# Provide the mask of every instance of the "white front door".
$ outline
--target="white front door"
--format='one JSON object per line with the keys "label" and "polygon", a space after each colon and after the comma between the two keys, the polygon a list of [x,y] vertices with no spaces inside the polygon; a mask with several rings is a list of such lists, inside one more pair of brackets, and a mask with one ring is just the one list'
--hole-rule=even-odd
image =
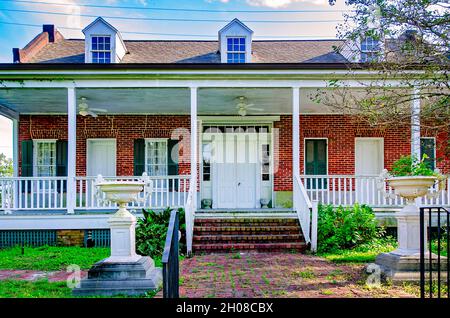
{"label": "white front door", "polygon": [[212,163],[214,174],[213,186],[215,190],[215,201],[213,198],[213,208],[255,208],[257,205],[256,199],[257,183],[257,139],[253,134],[239,133],[234,134],[229,133],[224,135],[223,140],[217,141],[214,146],[215,152],[215,156]]}
{"label": "white front door", "polygon": [[116,139],[87,139],[87,176],[97,176],[99,173],[103,176],[116,176]]}
{"label": "white front door", "polygon": [[356,192],[356,198],[359,203],[365,203],[372,204],[376,198],[372,196],[378,194],[374,177],[379,176],[384,166],[384,153],[383,138],[356,138],[355,143],[355,164],[356,186],[355,190]]}

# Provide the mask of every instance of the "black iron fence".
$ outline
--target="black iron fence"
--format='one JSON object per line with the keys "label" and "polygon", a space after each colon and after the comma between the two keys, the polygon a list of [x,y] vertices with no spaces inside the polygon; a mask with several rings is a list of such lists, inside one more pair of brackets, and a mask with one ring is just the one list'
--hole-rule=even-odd
{"label": "black iron fence", "polygon": [[179,298],[179,215],[178,211],[174,210],[171,213],[169,225],[166,239],[165,246],[162,258],[163,268],[163,298]]}
{"label": "black iron fence", "polygon": [[[450,237],[450,211],[442,207],[422,207],[420,210],[420,288],[421,298],[429,297],[430,298],[441,298],[446,297],[450,299],[449,292],[450,281],[449,272],[449,263],[450,247],[449,243]],[[425,235],[425,225],[428,221],[428,225],[427,238]],[[426,237],[428,240],[428,245],[426,242]]]}

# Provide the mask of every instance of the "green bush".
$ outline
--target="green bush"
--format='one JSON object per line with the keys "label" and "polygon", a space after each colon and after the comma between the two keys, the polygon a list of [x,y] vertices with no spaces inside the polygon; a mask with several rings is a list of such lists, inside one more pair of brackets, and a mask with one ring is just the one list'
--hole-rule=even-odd
{"label": "green bush", "polygon": [[[169,208],[161,212],[155,212],[151,210],[143,210],[144,217],[137,220],[136,233],[136,252],[141,255],[148,256],[155,258],[159,257],[160,258],[163,252],[170,219],[170,215],[172,210]],[[180,246],[180,254],[185,250],[185,222],[184,211],[181,207],[179,210],[179,225],[181,233]]]}
{"label": "green bush", "polygon": [[353,248],[371,241],[381,236],[384,232],[383,228],[378,227],[374,214],[371,208],[365,205],[360,205],[356,204],[352,207],[334,207],[331,205],[319,205],[318,214],[318,252],[321,253]]}
{"label": "green bush", "polygon": [[412,155],[405,156],[401,156],[401,158],[397,160],[393,163],[392,170],[392,174],[397,177],[404,176],[432,176],[436,173],[431,169],[430,169],[428,163],[427,165],[426,160],[428,157],[425,153],[420,161],[415,157],[410,156]]}

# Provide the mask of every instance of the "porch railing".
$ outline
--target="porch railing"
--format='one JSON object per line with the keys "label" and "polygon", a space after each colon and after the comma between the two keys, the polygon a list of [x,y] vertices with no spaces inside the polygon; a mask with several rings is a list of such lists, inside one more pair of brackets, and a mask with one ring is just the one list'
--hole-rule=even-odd
{"label": "porch railing", "polygon": [[62,210],[67,208],[66,199],[67,177],[15,177],[13,178],[0,178],[0,210],[8,211],[17,210]]}
{"label": "porch railing", "polygon": [[[67,177],[18,177],[4,178],[3,176],[0,180],[0,210],[8,213],[15,210],[32,210],[36,211],[49,210],[67,210]],[[133,209],[148,208],[165,208],[169,207],[174,208],[184,207],[186,203],[188,194],[190,177],[187,175],[173,176],[150,177],[152,181],[153,185],[152,195],[143,202],[129,204],[129,208]],[[95,184],[95,177],[83,177],[79,176],[75,178],[76,190],[76,201],[75,208],[79,210],[102,210],[115,209],[117,204],[106,204],[96,195],[97,191]],[[137,180],[139,177],[106,177],[105,180]],[[145,193],[141,193],[139,197],[144,198]]]}
{"label": "porch railing", "polygon": [[[139,202],[134,202],[129,204],[129,209],[152,208],[165,208],[169,207],[174,208],[184,207],[187,197],[188,186],[190,177],[187,175],[180,175],[178,176],[166,176],[150,177],[153,186],[152,193],[145,201]],[[116,204],[110,203],[104,203],[97,194],[97,189],[95,185],[96,177],[76,177],[77,198],[76,209],[111,209],[116,207]],[[131,181],[137,181],[139,177],[129,176],[122,177],[103,177],[108,181],[114,180]],[[143,192],[139,194],[139,199],[144,199],[146,193]]]}
{"label": "porch railing", "polygon": [[164,250],[162,258],[163,270],[163,298],[179,298],[179,216],[178,212],[175,208],[171,213],[165,244]]}
{"label": "porch railing", "polygon": [[[378,184],[378,176],[333,175],[301,175],[300,178],[305,188],[307,194],[311,201],[316,200],[323,204],[339,205],[348,206],[357,203],[370,205],[376,207],[399,207],[405,205],[404,199],[397,197],[393,198],[387,198],[379,191]],[[450,180],[447,178],[447,184],[446,191],[442,191],[437,198],[420,198],[420,204],[425,205],[431,205],[450,206]],[[387,193],[394,193],[393,189],[384,183],[384,186]],[[432,192],[437,191],[436,187],[431,189]]]}

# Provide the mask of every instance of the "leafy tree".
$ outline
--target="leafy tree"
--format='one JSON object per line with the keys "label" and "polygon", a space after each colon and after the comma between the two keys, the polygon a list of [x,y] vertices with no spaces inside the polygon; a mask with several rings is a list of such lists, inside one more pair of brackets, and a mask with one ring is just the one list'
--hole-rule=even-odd
{"label": "leafy tree", "polygon": [[2,153],[0,153],[0,177],[11,176],[13,175],[13,166],[12,159],[6,157],[6,155]]}
{"label": "leafy tree", "polygon": [[[356,120],[373,126],[396,127],[408,127],[411,122],[411,103],[417,99],[421,101],[421,128],[436,133],[450,128],[450,80],[449,76],[450,64],[450,5],[448,1],[430,0],[346,0],[346,4],[353,10],[345,16],[344,22],[338,26],[338,36],[346,43],[334,49],[347,57],[357,57],[368,52],[362,52],[360,42],[364,39],[372,39],[378,52],[372,53],[364,64],[354,63],[349,64],[349,72],[355,75],[363,67],[375,74],[372,84],[360,83],[362,88],[358,90],[347,88],[338,81],[330,81],[329,85],[333,90],[333,94],[324,89],[318,91],[312,98],[328,106],[335,112],[352,115]],[[399,80],[402,88],[395,88],[388,82],[394,79]],[[332,6],[338,0],[328,0]]]}

